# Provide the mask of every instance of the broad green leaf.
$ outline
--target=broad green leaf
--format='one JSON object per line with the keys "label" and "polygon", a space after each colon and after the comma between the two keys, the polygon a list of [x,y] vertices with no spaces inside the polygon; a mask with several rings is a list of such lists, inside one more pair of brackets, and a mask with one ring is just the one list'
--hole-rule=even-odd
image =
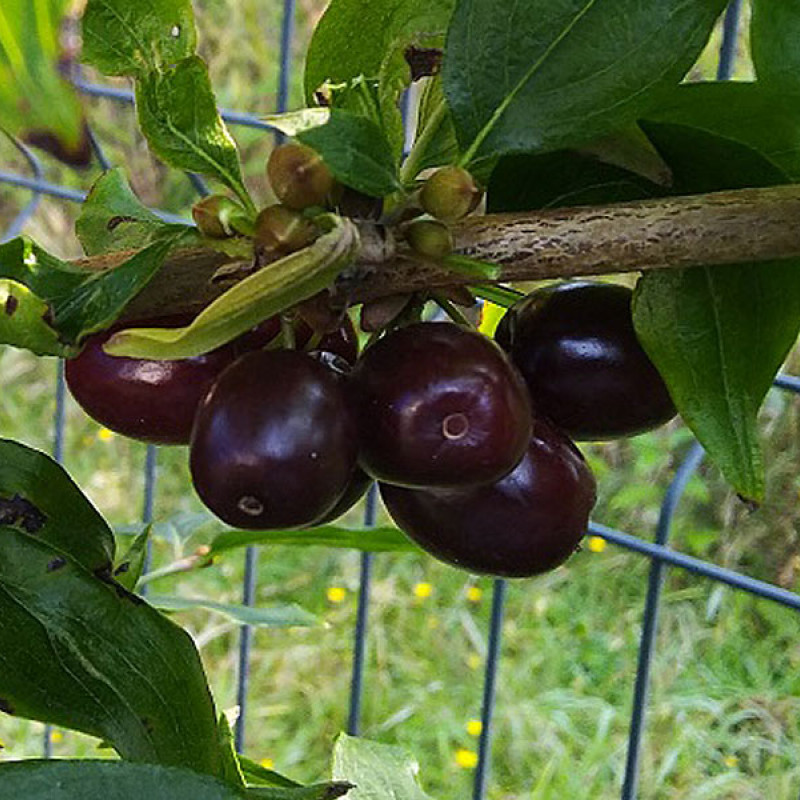
{"label": "broad green leaf", "polygon": [[506,156],[500,160],[492,173],[487,192],[487,209],[490,213],[520,211],[630,201],[664,194],[665,190],[642,177],[620,167],[605,163],[589,155],[571,151],[561,150],[553,153]]}
{"label": "broad green leaf", "polygon": [[[752,0],[752,15],[750,32],[751,50],[753,61],[759,81],[774,87],[780,91],[800,94],[800,2],[796,0]],[[800,97],[796,97],[794,102],[800,102]]]}
{"label": "broad green leaf", "polygon": [[150,595],[147,600],[157,608],[169,612],[197,609],[207,610],[221,615],[239,624],[257,627],[306,627],[318,624],[318,617],[295,604],[274,605],[267,607],[253,607],[219,602],[206,598],[165,595]]}
{"label": "broad green leaf", "polygon": [[330,109],[326,107],[320,108],[306,108],[295,111],[272,115],[268,115],[263,118],[266,123],[286,136],[293,137],[302,132],[325,124],[330,119]]}
{"label": "broad green leaf", "polygon": [[461,0],[457,5],[449,30],[442,73],[444,86],[462,147],[466,150],[465,163],[514,152],[541,152],[579,145],[625,127],[658,103],[661,93],[678,84],[704,47],[726,0],[663,0],[644,4],[638,0],[531,0],[504,8],[500,14],[495,0]]}
{"label": "broad green leaf", "polygon": [[173,225],[174,235],[162,238],[136,253],[113,269],[88,275],[68,296],[58,299],[54,304],[54,324],[62,338],[69,342],[78,342],[88,334],[107,328],[118,318],[130,300],[140,292],[160,269],[169,253],[186,235],[186,227]]}
{"label": "broad green leaf", "polygon": [[82,59],[108,75],[137,76],[144,73],[155,72],[170,66],[194,53],[197,41],[191,0],[88,0],[82,22],[83,44]]}
{"label": "broad green leaf", "polygon": [[711,82],[682,85],[664,97],[660,106],[646,115],[646,119],[695,127],[744,144],[769,159],[795,180],[800,180],[800,98],[776,92],[759,83]]}
{"label": "broad green leaf", "polygon": [[420,787],[417,778],[419,770],[418,763],[400,748],[342,734],[338,737],[334,748],[332,778],[350,781],[356,786],[348,796],[352,800],[432,800]]}
{"label": "broad green leaf", "polygon": [[16,762],[0,763],[0,799],[25,798],[29,800],[141,800],[242,800],[246,796],[244,791],[214,778],[181,768],[150,764],[134,764],[121,761],[55,760],[29,760]]}
{"label": "broad green leaf", "polygon": [[110,252],[139,249],[150,243],[154,234],[160,232],[167,226],[160,218],[142,204],[134,194],[121,168],[114,168],[103,174],[95,183],[82,207],[80,216],[76,222],[76,233],[86,254],[92,256]]}
{"label": "broad green leaf", "polygon": [[152,526],[147,524],[144,531],[135,537],[127,551],[120,557],[113,570],[113,577],[117,582],[129,591],[134,591],[143,572],[147,560],[148,548]]}
{"label": "broad green leaf", "polygon": [[59,69],[62,48],[59,40],[62,20],[70,4],[67,0],[4,0],[0,6],[0,128],[15,136],[32,139],[34,143],[49,142],[47,149],[77,163],[85,164],[87,156],[83,113],[74,89],[62,76]]}
{"label": "broad green leaf", "polygon": [[[0,246],[0,291],[11,294],[19,305],[8,305],[7,295],[3,308],[4,314],[0,323],[0,342],[20,346],[28,346],[37,354],[67,356],[75,354],[82,339],[90,333],[106,328],[117,319],[127,305],[160,269],[169,251],[183,239],[191,229],[181,226],[165,226],[157,241],[132,256],[113,270],[102,272],[79,269],[52,256],[26,237],[20,237]],[[43,323],[55,332],[56,339],[43,327]]]}
{"label": "broad green leaf", "polygon": [[196,648],[187,633],[111,579],[88,571],[48,543],[8,526],[0,529],[0,706],[8,713],[79,730],[109,742],[125,760],[184,767],[217,776],[222,770],[216,715]]}
{"label": "broad green leaf", "polygon": [[[666,381],[680,414],[736,491],[746,499],[758,502],[763,494],[763,467],[756,416],[764,397],[800,330],[800,261],[787,261],[648,272],[640,279],[634,297],[634,323],[641,342]],[[684,127],[646,124],[645,129],[674,171],[676,193],[706,192],[710,190],[779,183],[785,178],[771,163],[743,145]]]}
{"label": "broad green leaf", "polygon": [[240,766],[238,755],[236,751],[234,734],[225,712],[218,715],[218,741],[221,754],[221,767],[219,775],[226,783],[242,787],[246,784],[245,777]]}
{"label": "broad green leaf", "polygon": [[113,535],[108,525],[62,467],[46,454],[10,440],[0,439],[0,525],[11,527],[36,538],[82,565],[88,571],[110,574],[115,548]]}
{"label": "broad green leaf", "polygon": [[400,40],[413,41],[417,33],[431,36],[444,34],[456,0],[332,0],[316,27],[308,51],[304,78],[307,102],[313,101],[314,91],[327,81],[334,83],[346,82],[359,76],[377,77],[388,53]]}
{"label": "broad green leaf", "polygon": [[150,147],[157,156],[171,166],[212,176],[223,183],[236,193],[249,210],[255,210],[243,183],[236,145],[218,112],[206,65],[199,56],[191,56],[159,71],[142,74],[136,84],[136,98],[139,123]]}
{"label": "broad green leaf", "polygon": [[241,771],[249,783],[264,786],[276,788],[296,788],[302,786],[293,780],[274,771],[266,768],[254,761],[240,754],[237,757]]}
{"label": "broad green leaf", "polygon": [[342,270],[352,262],[359,245],[358,231],[352,222],[327,213],[316,218],[321,227],[328,228],[312,245],[266,266],[232,287],[203,310],[188,327],[172,329],[128,329],[115,334],[105,346],[106,352],[115,355],[154,359],[186,358],[208,352],[247,331],[265,319],[316,294],[331,284]]}
{"label": "broad green leaf", "polygon": [[337,179],[348,186],[369,195],[381,197],[391,194],[401,188],[397,172],[395,157],[383,132],[374,122],[347,111],[333,109],[329,120],[325,125],[304,131],[296,135],[298,139],[318,152]]}
{"label": "broad green leaf", "polygon": [[327,525],[298,531],[270,531],[260,532],[233,530],[225,531],[214,538],[211,552],[212,556],[232,549],[257,545],[321,546],[348,549],[353,549],[369,552],[415,552],[419,550],[399,529],[389,526],[384,526],[365,529],[350,529],[335,525]]}
{"label": "broad green leaf", "polygon": [[23,284],[7,279],[0,279],[0,342],[30,351],[37,355],[50,355],[67,356],[73,352],[73,348],[63,345],[59,340],[57,331],[49,324],[50,309],[47,303],[37,296]]}

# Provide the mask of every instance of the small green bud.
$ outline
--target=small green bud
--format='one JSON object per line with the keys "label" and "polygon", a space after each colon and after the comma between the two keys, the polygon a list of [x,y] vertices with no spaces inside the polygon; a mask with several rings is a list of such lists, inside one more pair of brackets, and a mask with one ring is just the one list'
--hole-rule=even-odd
{"label": "small green bud", "polygon": [[256,218],[254,240],[256,251],[271,260],[277,259],[308,246],[317,238],[319,232],[313,222],[305,217],[301,212],[276,204],[263,209]]}
{"label": "small green bud", "polygon": [[406,240],[414,251],[423,256],[434,259],[442,259],[451,253],[453,248],[453,242],[451,233],[447,226],[435,220],[416,220],[409,224],[405,231]]}
{"label": "small green bud", "polygon": [[247,215],[245,211],[238,203],[223,195],[210,195],[197,202],[192,209],[192,216],[199,230],[204,236],[217,239],[230,238],[238,233],[247,235],[251,233],[252,224],[247,222]]}
{"label": "small green bud", "polygon": [[426,181],[421,190],[420,201],[422,208],[429,214],[437,219],[447,222],[457,221],[475,209],[482,198],[482,192],[469,172],[459,166],[451,166],[438,169]]}
{"label": "small green bud", "polygon": [[275,148],[270,155],[267,166],[267,175],[273,190],[279,201],[289,208],[297,210],[325,204],[334,186],[333,175],[318,153],[309,147],[299,143],[286,143]]}

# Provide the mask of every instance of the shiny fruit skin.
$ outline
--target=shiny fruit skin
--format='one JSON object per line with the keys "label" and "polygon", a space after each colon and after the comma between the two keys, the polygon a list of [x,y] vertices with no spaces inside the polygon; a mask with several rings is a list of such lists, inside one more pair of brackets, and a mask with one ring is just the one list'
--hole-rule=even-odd
{"label": "shiny fruit skin", "polygon": [[[157,361],[110,356],[103,351],[102,345],[114,332],[130,325],[124,325],[89,337],[82,352],[75,358],[67,361],[65,368],[66,381],[72,395],[89,416],[108,428],[130,438],[156,444],[177,445],[189,443],[194,415],[199,404],[221,371],[235,359],[233,348],[224,346],[204,355],[183,360]],[[178,327],[189,323],[189,318],[173,318],[136,322],[146,327]]]}
{"label": "shiny fruit skin", "polygon": [[596,498],[596,484],[588,465],[572,442],[548,423],[537,419],[525,456],[512,472],[495,483],[471,488],[440,490],[411,489],[380,483],[381,496],[388,511],[398,526],[423,549],[442,561],[472,572],[503,577],[528,577],[552,570],[568,559],[578,546],[587,528],[590,513]]}
{"label": "shiny fruit skin", "polygon": [[269,260],[276,260],[304,248],[312,243],[319,233],[314,223],[299,212],[280,204],[274,204],[261,210],[255,220],[255,230],[253,238],[255,249],[258,255]]}
{"label": "shiny fruit skin", "polygon": [[307,354],[296,351],[256,351],[243,356],[222,373],[197,411],[190,449],[190,468],[195,489],[206,506],[225,522],[236,527],[259,530],[296,528],[311,525],[334,508],[348,487],[356,468],[357,436],[355,420],[340,376]]}
{"label": "shiny fruit skin", "polygon": [[344,493],[333,509],[327,513],[321,518],[315,521],[314,526],[332,523],[347,512],[360,501],[367,492],[373,481],[371,477],[361,469],[357,468]]}
{"label": "shiny fruit skin", "polygon": [[510,309],[498,326],[495,339],[508,352],[525,379],[537,412],[547,417],[574,439],[599,440],[635,435],[667,422],[677,413],[662,379],[636,338],[631,315],[631,291],[625,287],[603,283],[571,282],[544,288],[533,292]]}
{"label": "shiny fruit skin", "polygon": [[353,369],[351,383],[359,417],[362,468],[379,480],[406,486],[460,486],[493,481],[510,472],[525,451],[531,430],[531,407],[523,381],[498,346],[477,332],[449,323],[423,322],[398,329],[368,348]]}

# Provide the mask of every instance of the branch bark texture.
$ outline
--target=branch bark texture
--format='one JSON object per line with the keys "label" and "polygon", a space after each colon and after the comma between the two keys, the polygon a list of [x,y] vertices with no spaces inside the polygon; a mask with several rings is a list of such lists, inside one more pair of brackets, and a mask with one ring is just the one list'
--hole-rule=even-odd
{"label": "branch bark texture", "polygon": [[[653,200],[600,207],[584,207],[525,213],[497,214],[468,218],[454,227],[455,253],[502,266],[499,282],[524,281],[695,266],[768,261],[800,257],[800,184]],[[214,251],[193,249],[174,252],[163,270],[131,305],[125,316],[130,319],[170,312],[197,311],[217,296],[237,277],[237,260]],[[418,257],[401,246],[393,258],[382,265],[364,265],[364,278],[346,289],[348,299],[355,302],[397,293],[472,283],[476,282]],[[100,270],[111,267],[125,259],[125,253],[82,261],[83,265]],[[221,270],[229,274],[226,279],[214,280]],[[250,265],[241,263],[242,273]]]}

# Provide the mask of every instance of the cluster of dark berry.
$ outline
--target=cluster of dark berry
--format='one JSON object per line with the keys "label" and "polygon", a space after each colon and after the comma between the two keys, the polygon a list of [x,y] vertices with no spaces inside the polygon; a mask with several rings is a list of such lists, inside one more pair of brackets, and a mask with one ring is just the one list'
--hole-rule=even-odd
{"label": "cluster of dark berry", "polygon": [[[98,421],[125,435],[151,442],[189,445],[194,488],[207,507],[231,526],[255,530],[302,528],[333,520],[354,505],[375,478],[388,512],[405,533],[437,558],[475,572],[517,577],[538,574],[565,562],[584,535],[596,495],[595,478],[571,439],[605,439],[637,433],[666,421],[676,413],[662,380],[637,342],[631,320],[629,289],[602,283],[568,283],[535,291],[509,310],[497,330],[496,343],[475,330],[450,322],[396,321],[358,357],[357,334],[346,314],[314,326],[301,314],[268,320],[253,331],[204,356],[178,361],[148,361],[107,356],[101,347],[113,330],[90,339],[81,355],[67,363],[67,382],[76,400]],[[254,223],[256,255],[267,261],[306,246],[316,233],[306,208],[324,203],[337,186],[314,152],[294,144],[275,149],[267,170],[280,203],[263,210]],[[457,167],[436,172],[421,189],[422,208],[433,218],[418,218],[405,228],[410,246],[434,257],[447,253],[448,223],[471,211],[481,197],[470,175]],[[225,198],[211,198],[195,207],[195,218],[206,235],[225,236],[236,230],[240,212]],[[184,319],[150,321],[163,328],[187,323]],[[340,189],[337,208],[347,199]]]}

